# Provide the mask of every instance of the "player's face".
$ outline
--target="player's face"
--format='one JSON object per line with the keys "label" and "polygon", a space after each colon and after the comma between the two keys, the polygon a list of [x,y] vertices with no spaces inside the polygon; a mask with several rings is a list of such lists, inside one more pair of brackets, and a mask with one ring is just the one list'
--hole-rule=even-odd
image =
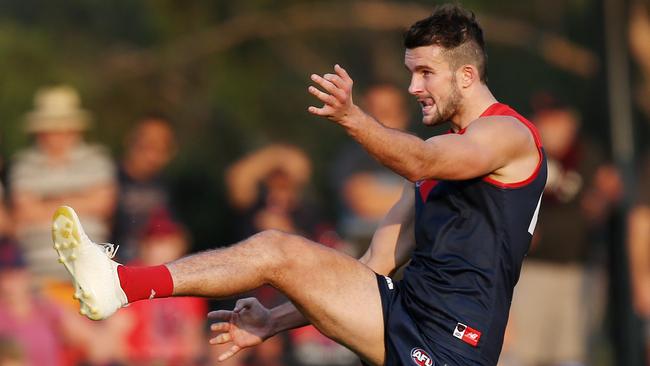
{"label": "player's face", "polygon": [[412,75],[408,92],[416,97],[422,108],[423,117],[422,122],[426,125],[432,126],[452,120],[458,113],[462,97],[456,81],[455,73],[442,53],[442,48],[434,45],[405,50],[405,65]]}

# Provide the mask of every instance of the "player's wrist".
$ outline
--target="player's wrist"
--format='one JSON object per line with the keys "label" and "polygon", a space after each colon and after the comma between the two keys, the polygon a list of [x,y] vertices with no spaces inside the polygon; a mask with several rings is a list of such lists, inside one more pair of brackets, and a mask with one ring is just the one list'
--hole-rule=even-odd
{"label": "player's wrist", "polygon": [[267,339],[283,331],[282,326],[283,312],[282,307],[278,306],[269,310],[269,317],[267,331],[265,335],[264,334],[264,339]]}
{"label": "player's wrist", "polygon": [[286,303],[269,310],[268,326],[268,331],[265,339],[273,336],[281,332],[303,326],[309,323],[301,313],[290,303]]}
{"label": "player's wrist", "polygon": [[362,109],[355,105],[352,105],[349,109],[344,115],[339,118],[339,124],[343,126],[347,131],[350,135],[354,135],[361,127],[368,116]]}

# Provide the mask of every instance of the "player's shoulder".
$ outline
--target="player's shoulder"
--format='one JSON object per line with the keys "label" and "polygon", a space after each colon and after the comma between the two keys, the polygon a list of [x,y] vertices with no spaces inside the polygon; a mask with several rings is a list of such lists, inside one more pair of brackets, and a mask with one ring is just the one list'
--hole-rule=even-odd
{"label": "player's shoulder", "polygon": [[524,123],[515,116],[507,115],[491,115],[489,116],[482,116],[473,121],[468,127],[468,129],[473,128],[493,129],[498,128],[516,128],[525,127]]}
{"label": "player's shoulder", "polygon": [[528,125],[514,116],[499,115],[497,116],[483,116],[472,122],[468,127],[466,133],[469,137],[477,141],[482,141],[488,144],[499,146],[504,149],[515,151],[527,150],[537,145],[535,135]]}
{"label": "player's shoulder", "polygon": [[466,132],[472,134],[480,133],[483,134],[498,135],[505,137],[530,136],[530,131],[529,127],[515,116],[503,115],[494,115],[492,116],[482,116],[475,120],[467,127]]}

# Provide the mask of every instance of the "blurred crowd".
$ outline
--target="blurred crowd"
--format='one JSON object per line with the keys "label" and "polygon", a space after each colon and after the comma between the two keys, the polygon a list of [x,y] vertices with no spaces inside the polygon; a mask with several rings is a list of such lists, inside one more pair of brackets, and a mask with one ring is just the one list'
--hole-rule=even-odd
{"label": "blurred crowd", "polygon": [[[103,146],[86,141],[85,134],[93,125],[92,113],[84,109],[79,93],[68,85],[45,86],[35,92],[33,109],[25,113],[24,128],[32,143],[0,164],[0,267],[0,366],[37,365],[214,365],[221,348],[207,345],[210,336],[206,315],[209,310],[232,307],[232,299],[170,298],[132,304],[107,320],[94,323],[78,315],[69,278],[51,246],[50,218],[58,205],[71,205],[78,213],[88,235],[95,241],[118,243],[117,261],[137,265],[153,265],[168,262],[193,251],[192,235],[177,216],[170,189],[164,178],[165,169],[180,149],[175,139],[174,124],[162,115],[148,115],[134,121],[124,140],[124,152],[118,160]],[[598,350],[606,346],[607,268],[606,253],[613,237],[609,224],[623,201],[624,191],[621,175],[601,147],[585,134],[580,111],[548,93],[541,92],[532,97],[530,118],[538,127],[548,156],[549,176],[536,232],[515,292],[501,366],[582,365],[602,364]],[[332,158],[328,182],[336,196],[336,218],[328,220],[313,189],[312,161],[306,151],[295,145],[275,142],[259,148],[234,161],[223,174],[237,240],[263,230],[277,229],[298,234],[355,256],[363,254],[379,220],[399,197],[403,179],[377,163],[356,144],[351,142]],[[348,350],[321,336],[313,327],[305,327],[278,336],[223,363],[228,366],[263,365],[359,365],[359,360]],[[627,221],[633,308],[646,327],[646,340],[650,345],[650,155],[638,169],[639,188]],[[364,109],[390,128],[407,130],[412,120],[404,91],[392,84],[375,84],[360,98]],[[641,96],[646,92],[650,73],[650,19],[645,11],[636,12],[629,28],[632,53],[647,79],[639,88]],[[276,289],[264,287],[245,295],[256,296],[268,307],[287,301]]]}
{"label": "blurred crowd", "polygon": [[[78,315],[68,274],[58,262],[51,243],[51,216],[59,205],[69,205],[77,211],[88,235],[96,242],[111,242],[119,245],[116,260],[133,265],[153,265],[169,262],[192,251],[191,235],[177,216],[164,172],[178,150],[173,124],[162,115],[148,115],[134,121],[124,140],[123,155],[116,160],[104,146],[86,141],[85,133],[93,126],[92,113],[84,109],[78,90],[66,85],[43,86],[35,92],[33,109],[25,113],[24,129],[31,143],[4,162],[0,195],[0,365],[203,365],[215,363],[219,348],[208,346],[209,335],[206,314],[211,309],[232,307],[232,299],[171,298],[133,304],[103,322],[92,322]],[[336,224],[326,221],[311,189],[312,163],[306,152],[297,146],[275,143],[254,150],[232,163],[224,173],[226,192],[235,222],[233,230],[238,240],[266,229],[278,229],[303,235],[325,245],[358,255],[361,245],[341,239],[336,233]],[[358,365],[359,361],[353,353],[323,336],[312,327],[305,327],[269,340],[256,349],[241,353],[226,364],[238,365]],[[353,181],[356,174],[367,174],[363,184],[387,191],[400,181],[375,164],[365,165],[361,150],[353,155],[341,154],[340,162],[349,166],[345,172],[336,171],[337,179]],[[354,216],[371,226],[392,203],[392,195],[378,204],[373,196],[358,197],[362,192],[357,188],[342,188],[340,205],[348,217]],[[402,96],[393,85],[381,85],[369,94],[366,103],[379,114],[386,105],[403,110],[405,104]],[[272,287],[264,287],[249,293],[271,307],[287,300]]]}

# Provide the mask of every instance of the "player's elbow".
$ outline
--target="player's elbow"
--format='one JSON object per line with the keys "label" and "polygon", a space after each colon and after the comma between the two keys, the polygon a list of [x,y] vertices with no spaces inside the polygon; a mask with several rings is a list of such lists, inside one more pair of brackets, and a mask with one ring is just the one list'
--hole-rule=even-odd
{"label": "player's elbow", "polygon": [[409,181],[413,183],[426,179],[425,175],[421,174],[417,172],[409,172],[402,174],[402,176]]}
{"label": "player's elbow", "polygon": [[401,174],[404,178],[413,183],[433,177],[435,174],[435,167],[432,166],[431,162],[429,162],[424,159],[416,159],[408,168],[404,170]]}

